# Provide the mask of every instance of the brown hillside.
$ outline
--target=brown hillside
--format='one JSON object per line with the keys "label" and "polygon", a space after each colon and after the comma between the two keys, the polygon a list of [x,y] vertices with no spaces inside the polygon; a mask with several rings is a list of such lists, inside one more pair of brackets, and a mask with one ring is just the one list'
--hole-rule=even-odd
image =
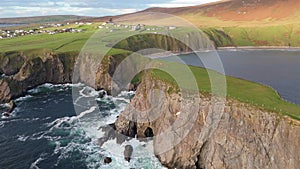
{"label": "brown hillside", "polygon": [[194,14],[195,15],[199,14],[210,17],[216,17],[220,19],[225,21],[229,20],[236,21],[247,21],[260,20],[271,19],[278,20],[294,16],[300,11],[300,0],[229,0],[227,1],[223,1],[202,5],[189,7],[173,8],[150,8],[144,11],[149,12],[160,12],[172,14],[177,15]]}
{"label": "brown hillside", "polygon": [[[225,0],[222,1],[196,6],[173,8],[150,8],[143,11],[138,12],[133,15],[129,14],[116,16],[112,17],[115,19],[125,16],[127,21],[129,21],[132,15],[132,21],[136,21],[147,20],[148,16],[145,12],[157,12],[166,13],[174,15],[179,16],[186,19],[196,25],[201,26],[236,26],[243,25],[245,26],[278,24],[282,25],[283,24],[300,23],[300,0]],[[110,17],[102,17],[97,19],[97,21],[106,21]]]}
{"label": "brown hillside", "polygon": [[204,15],[211,17],[215,16],[224,20],[248,21],[257,20],[263,20],[268,19],[279,20],[295,16],[300,10],[300,0],[232,0],[230,1],[210,6],[205,12]]}

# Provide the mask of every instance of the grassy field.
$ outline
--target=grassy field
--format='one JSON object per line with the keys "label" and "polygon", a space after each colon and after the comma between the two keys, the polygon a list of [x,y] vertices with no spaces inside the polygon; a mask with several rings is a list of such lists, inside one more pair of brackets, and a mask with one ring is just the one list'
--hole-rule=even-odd
{"label": "grassy field", "polygon": [[97,30],[93,29],[87,29],[87,30],[81,33],[64,33],[51,35],[49,34],[43,34],[29,35],[7,39],[0,40],[0,51],[2,52],[15,51],[23,51],[41,49],[46,49],[50,50],[54,52],[79,51],[92,34]]}
{"label": "grassy field", "polygon": [[[96,28],[102,23],[95,23],[91,25],[67,25],[62,27],[56,28],[43,28],[46,30],[51,30],[67,28],[71,27],[75,29],[80,29],[84,32],[76,33],[60,33],[52,35],[48,34],[41,34],[29,35],[7,39],[0,40],[0,52],[19,51],[43,50],[47,50],[53,52],[80,52],[86,43],[91,46],[86,48],[96,48],[100,51],[105,51],[111,48],[110,44],[114,44],[120,41],[125,37],[129,37],[137,33],[142,33],[144,34],[152,32],[160,31],[164,31],[164,29],[160,27],[147,26],[146,28],[156,28],[156,31],[150,30],[146,30],[141,32],[137,31],[132,31],[128,28],[117,28],[110,26],[109,29],[100,29]],[[114,52],[129,52],[123,50],[115,49]],[[181,32],[188,31],[180,28],[175,31]],[[114,32],[110,32],[110,30],[114,30]]]}

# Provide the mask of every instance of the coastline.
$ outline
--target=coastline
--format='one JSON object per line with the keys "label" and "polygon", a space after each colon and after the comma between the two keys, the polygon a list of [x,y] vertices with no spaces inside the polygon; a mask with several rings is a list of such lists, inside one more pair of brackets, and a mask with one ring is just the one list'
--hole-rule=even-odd
{"label": "coastline", "polygon": [[[263,49],[261,50],[270,49],[274,50],[279,49],[277,50],[284,49],[292,49],[288,47],[281,47],[283,48],[275,47],[266,47],[262,46],[260,47],[223,47],[216,50],[207,50],[199,51],[181,52],[176,51],[174,52],[167,51],[163,52],[160,52],[148,55],[144,55],[146,56],[153,59],[157,59],[162,58],[179,55],[185,55],[193,53],[202,52],[218,52],[218,50],[229,50],[234,49],[241,50],[245,49],[248,50],[252,50]],[[240,78],[232,76],[229,77],[231,77],[244,80],[251,82],[257,83],[261,85],[266,86],[270,88],[274,91],[276,92],[279,97],[280,98],[286,102],[296,105],[299,105],[295,103],[282,97],[280,93],[274,88],[269,85],[262,83],[248,80],[244,78]],[[65,84],[64,82],[62,83],[58,83],[52,82],[52,84]],[[15,97],[17,98],[13,98],[12,101],[18,98],[20,97]],[[293,48],[296,49],[300,49],[300,47],[298,48]],[[19,96],[22,97],[23,95]],[[0,78],[1,80],[1,75]],[[42,84],[44,84],[43,82]]]}
{"label": "coastline", "polygon": [[143,56],[153,59],[163,58],[172,56],[181,55],[186,55],[199,52],[211,52],[226,51],[245,50],[283,50],[291,50],[300,51],[300,47],[279,46],[235,46],[237,47],[231,46],[233,47],[216,47],[216,49],[214,50],[201,50],[186,52],[173,52],[167,51],[161,52],[145,55]]}
{"label": "coastline", "polygon": [[282,50],[286,49],[293,50],[300,50],[300,47],[296,47],[284,46],[231,46],[229,47],[217,47],[216,50],[240,50],[238,49],[247,50]]}

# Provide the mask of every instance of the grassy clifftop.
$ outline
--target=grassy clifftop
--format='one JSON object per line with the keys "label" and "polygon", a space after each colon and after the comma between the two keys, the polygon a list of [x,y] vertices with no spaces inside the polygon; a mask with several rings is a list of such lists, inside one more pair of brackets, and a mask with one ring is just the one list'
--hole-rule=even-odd
{"label": "grassy clifftop", "polygon": [[[201,93],[208,94],[212,92],[210,79],[208,73],[209,70],[211,76],[212,75],[217,79],[226,78],[227,91],[227,97],[252,105],[261,109],[266,110],[277,113],[281,115],[286,115],[296,120],[300,120],[300,106],[283,100],[277,92],[273,88],[266,86],[253,82],[241,79],[223,75],[213,71],[202,68],[192,66],[188,66],[194,75],[198,88]],[[158,80],[162,80],[175,86],[167,92],[178,92],[179,90],[177,83],[168,73],[155,69],[150,72],[153,78]],[[173,66],[177,73],[177,78],[183,79],[184,84],[181,89],[189,89],[189,85],[190,86],[194,85],[192,80],[188,78],[184,73],[180,74],[181,71],[178,71],[182,65],[175,63],[166,63],[167,67]],[[134,79],[137,81],[138,77]]]}

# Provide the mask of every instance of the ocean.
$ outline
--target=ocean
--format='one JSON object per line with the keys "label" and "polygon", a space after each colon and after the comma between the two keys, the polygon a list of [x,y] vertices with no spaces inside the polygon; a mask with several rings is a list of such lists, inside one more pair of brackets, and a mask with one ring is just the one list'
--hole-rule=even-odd
{"label": "ocean", "polygon": [[[98,128],[114,122],[119,114],[129,102],[134,95],[134,92],[123,92],[116,97],[106,96],[102,98],[98,98],[99,92],[89,87],[82,85],[70,85],[72,84],[58,85],[46,84],[29,91],[26,96],[16,100],[17,107],[14,111],[12,116],[8,118],[3,117],[0,121],[0,168],[11,169],[23,169],[27,168],[32,169],[94,169],[98,168],[109,169],[124,169],[128,168],[161,169],[163,168],[151,149],[152,142],[144,143],[140,142],[135,138],[118,146],[115,140],[110,140],[105,143],[102,149],[98,144],[98,138],[102,138],[103,134]],[[129,144],[134,147],[133,158],[130,162],[125,161],[123,155],[124,147]],[[103,161],[105,157],[112,157],[112,163],[105,165]],[[98,108],[94,105],[88,105],[92,101],[96,102]],[[80,96],[73,101],[72,94]]]}

